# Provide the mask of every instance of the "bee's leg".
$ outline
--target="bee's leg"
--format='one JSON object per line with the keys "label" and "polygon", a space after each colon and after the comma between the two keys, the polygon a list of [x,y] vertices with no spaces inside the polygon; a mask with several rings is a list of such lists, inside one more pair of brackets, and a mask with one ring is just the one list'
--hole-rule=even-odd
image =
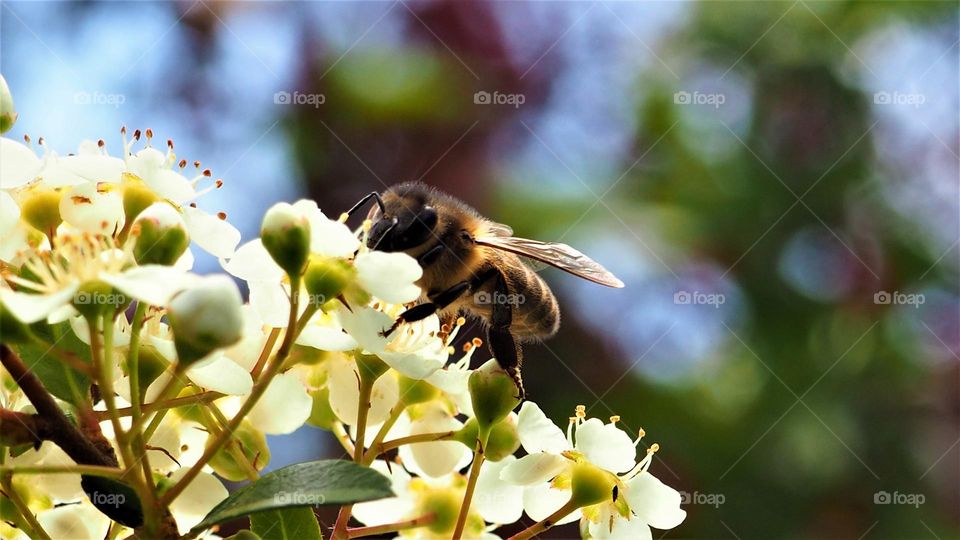
{"label": "bee's leg", "polygon": [[405,322],[415,322],[426,318],[447,307],[459,298],[469,289],[471,285],[469,281],[463,281],[439,293],[429,296],[429,302],[416,305],[402,312],[390,328],[381,332],[381,336],[386,337],[390,335],[399,325]]}
{"label": "bee's leg", "polygon": [[447,248],[443,243],[439,243],[417,257],[418,264],[423,268],[425,268],[437,259],[436,258]]}
{"label": "bee's leg", "polygon": [[[519,393],[518,398],[522,400],[526,397],[520,373],[520,368],[522,360],[522,353],[510,329],[512,322],[512,306],[505,302],[493,302],[490,324],[487,330],[488,345],[491,353],[503,369],[514,379]],[[495,280],[495,287],[494,298],[508,298],[509,292],[503,273],[497,272]]]}

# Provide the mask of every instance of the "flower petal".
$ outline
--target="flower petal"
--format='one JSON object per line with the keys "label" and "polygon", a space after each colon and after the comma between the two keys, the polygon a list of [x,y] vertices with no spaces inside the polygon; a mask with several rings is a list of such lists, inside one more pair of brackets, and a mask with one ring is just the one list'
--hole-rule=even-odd
{"label": "flower petal", "polygon": [[682,523],[686,516],[686,512],[680,508],[681,496],[679,492],[665,484],[648,472],[642,472],[628,482],[625,496],[633,512],[642,520],[655,528],[664,530],[673,528]]}
{"label": "flower petal", "polygon": [[561,456],[544,452],[539,452],[525,456],[503,468],[500,477],[505,482],[521,485],[532,485],[546,482],[555,477],[566,469],[571,462],[565,458]]}
{"label": "flower petal", "polygon": [[390,253],[374,251],[358,255],[355,262],[355,266],[357,270],[357,278],[362,287],[375,296],[389,303],[400,304],[411,302],[419,298],[421,291],[414,283],[422,277],[422,269],[415,259],[404,253]]}
{"label": "flower petal", "polygon": [[198,244],[201,248],[217,257],[226,259],[232,257],[241,238],[240,232],[231,224],[199,209],[187,206],[183,208],[184,218],[192,240]]}
{"label": "flower petal", "polygon": [[398,496],[354,505],[353,510],[353,516],[364,525],[373,526],[397,522],[409,517],[414,509],[414,502],[408,491],[408,487],[411,477],[402,466],[394,463],[389,466],[382,460],[377,460],[370,467],[390,478],[393,492]]}
{"label": "flower petal", "polygon": [[522,446],[530,454],[543,451],[558,454],[571,449],[564,433],[547,417],[536,403],[525,400],[519,412],[517,425]]}
{"label": "flower petal", "polygon": [[311,324],[306,326],[303,330],[297,337],[296,343],[327,351],[349,351],[355,349],[358,345],[355,339],[341,329],[333,326],[324,326],[316,324]]}
{"label": "flower petal", "polygon": [[21,212],[19,207],[9,193],[5,191],[0,191],[0,238],[4,238],[14,230],[20,218]]}
{"label": "flower petal", "polygon": [[315,201],[307,199],[302,199],[293,204],[294,208],[302,212],[308,217],[311,227],[311,251],[320,254],[332,257],[350,257],[360,248],[360,242],[354,233],[345,224],[328,219],[319,209]]}
{"label": "flower petal", "polygon": [[[328,386],[330,393],[329,397],[331,408],[340,420],[349,425],[356,425],[359,394],[358,380],[359,375],[354,362],[339,354],[333,356],[328,360],[329,372]],[[381,424],[389,415],[389,410],[399,401],[399,387],[396,377],[387,374],[379,378],[374,384],[371,396],[371,407],[368,413],[368,425]]]}
{"label": "flower petal", "polygon": [[[187,486],[179,496],[170,503],[170,511],[175,519],[180,535],[185,534],[194,526],[200,523],[207,514],[218,504],[228,496],[228,492],[221,482],[209,473],[201,472]],[[173,473],[169,479],[171,483],[175,483],[186,474],[189,468],[181,468]]]}
{"label": "flower petal", "polygon": [[257,281],[280,282],[284,276],[284,272],[275,262],[263,246],[261,240],[257,238],[242,245],[234,252],[228,262],[221,261],[223,268],[229,273],[246,281]]}
{"label": "flower petal", "polygon": [[[213,361],[198,367],[194,366],[187,370],[187,377],[202,388],[230,395],[245,395],[250,393],[253,383],[250,373],[245,370],[233,361],[225,356],[221,355]],[[271,393],[268,388],[267,394]]]}
{"label": "flower petal", "polygon": [[110,235],[122,228],[125,221],[122,196],[111,184],[88,182],[71,187],[60,199],[59,208],[61,216],[65,222],[85,232],[100,233]]}
{"label": "flower petal", "polygon": [[0,286],[0,301],[22,322],[29,324],[36,322],[45,318],[57,309],[73,300],[78,284],[73,284],[59,291],[49,294],[30,294],[16,291]]}
{"label": "flower petal", "polygon": [[[472,456],[470,450],[464,445],[458,442],[446,441],[416,443],[400,447],[400,455],[405,465],[413,471],[423,476],[434,478],[441,478],[462,467],[467,456]],[[426,410],[423,415],[412,422],[410,428],[410,435],[455,431],[462,427],[462,423],[450,416],[442,407],[436,406]]]}
{"label": "flower petal", "polygon": [[598,418],[592,418],[580,424],[576,431],[576,449],[585,455],[588,460],[599,467],[615,473],[625,472],[633,468],[636,463],[636,448],[628,435],[614,424],[603,424]]}
{"label": "flower petal", "polygon": [[514,523],[521,518],[523,511],[523,487],[503,482],[500,478],[501,471],[508,465],[516,461],[515,456],[508,456],[498,462],[486,462],[481,469],[473,500],[473,507],[487,523],[502,524]]}
{"label": "flower petal", "polygon": [[[523,506],[529,517],[535,521],[542,521],[558,510],[570,500],[571,494],[570,490],[556,490],[547,483],[525,488],[523,496]],[[574,521],[581,517],[581,511],[577,510],[560,520],[554,525],[560,525]]]}
{"label": "flower petal", "polygon": [[133,298],[140,300],[155,306],[164,306],[168,304],[173,296],[179,292],[196,284],[199,277],[195,275],[170,266],[149,264],[141,266],[135,266],[119,274],[111,274],[104,272],[100,274],[100,279]]}
{"label": "flower petal", "polygon": [[312,409],[312,399],[301,381],[292,373],[285,373],[276,376],[270,383],[263,395],[250,412],[248,418],[258,430],[268,434],[286,434],[291,433],[303,425],[309,417]]}
{"label": "flower petal", "polygon": [[100,540],[106,536],[111,522],[107,517],[91,505],[82,504],[56,507],[38,512],[36,516],[38,522],[50,538],[58,538],[76,540]]}
{"label": "flower petal", "polygon": [[42,162],[28,146],[6,137],[0,139],[0,188],[7,189],[18,187],[25,184],[34,179],[41,168]]}
{"label": "flower petal", "polygon": [[630,520],[617,516],[611,521],[602,520],[598,523],[588,522],[588,529],[590,533],[590,538],[600,540],[652,540],[652,532],[650,528],[643,520],[635,518]]}

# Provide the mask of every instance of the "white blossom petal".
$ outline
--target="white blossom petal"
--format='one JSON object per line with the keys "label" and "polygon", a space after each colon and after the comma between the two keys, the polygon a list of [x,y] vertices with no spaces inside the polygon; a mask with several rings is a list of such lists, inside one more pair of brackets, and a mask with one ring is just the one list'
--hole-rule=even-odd
{"label": "white blossom petal", "polygon": [[199,209],[187,206],[183,208],[185,221],[190,234],[190,238],[206,251],[217,257],[228,259],[232,257],[241,237],[240,233],[234,226],[214,215],[209,214]]}
{"label": "white blossom petal", "polygon": [[561,456],[544,452],[529,454],[503,468],[500,476],[503,481],[520,485],[531,485],[546,482],[555,477],[566,469],[572,462]]}
{"label": "white blossom petal", "polygon": [[473,500],[473,507],[486,522],[497,524],[507,524],[516,522],[521,518],[523,511],[523,487],[503,482],[500,477],[501,471],[508,465],[516,461],[516,457],[511,455],[498,462],[485,462],[481,468]]}
{"label": "white blossom petal", "polygon": [[35,178],[42,166],[42,162],[28,146],[11,139],[3,137],[0,141],[0,188],[7,189],[18,187],[27,183]]}
{"label": "white blossom petal", "polygon": [[[418,443],[402,446],[400,450],[400,455],[406,466],[420,475],[435,478],[441,478],[463,466],[465,457],[472,456],[472,452],[463,444],[453,441],[440,441]],[[462,423],[453,418],[440,406],[430,406],[422,415],[411,423],[409,435],[455,431],[462,427]],[[413,463],[417,467],[410,467]]]}
{"label": "white blossom petal", "polygon": [[354,262],[357,270],[357,278],[362,287],[375,296],[389,303],[400,304],[411,302],[419,298],[421,292],[419,287],[414,283],[422,277],[422,269],[415,259],[404,253],[389,253],[376,251],[359,254]]}
{"label": "white blossom petal", "polygon": [[36,516],[38,522],[50,538],[58,539],[83,540],[101,540],[106,536],[111,522],[105,515],[91,505],[81,504],[56,507],[38,512]]}
{"label": "white blossom petal", "polygon": [[333,326],[324,326],[316,324],[308,324],[297,337],[296,343],[300,345],[306,345],[320,350],[331,351],[350,351],[356,349],[358,345],[355,339],[341,329]]}
{"label": "white blossom petal", "polygon": [[126,165],[122,159],[97,153],[98,154],[79,154],[71,156],[60,157],[56,158],[56,167],[63,170],[55,172],[52,179],[50,174],[52,166],[44,169],[43,176],[45,182],[64,185],[68,183],[75,183],[74,179],[69,179],[66,173],[82,180],[93,182],[103,181],[113,183],[119,183]]}
{"label": "white blossom petal", "polygon": [[0,238],[5,238],[7,234],[11,234],[17,225],[21,214],[20,208],[8,192],[4,191],[0,191]]}
{"label": "white blossom petal", "polygon": [[[328,382],[330,405],[334,412],[341,421],[349,425],[356,425],[359,394],[359,374],[355,363],[340,355],[335,355],[329,359],[329,377]],[[368,423],[372,425],[381,423],[388,417],[390,409],[399,401],[399,388],[397,379],[389,374],[379,378],[374,384],[371,396],[371,408],[368,412]]]}
{"label": "white blossom petal", "polygon": [[598,418],[592,418],[580,424],[576,432],[576,449],[585,455],[590,462],[605,470],[616,473],[626,472],[634,467],[636,463],[636,448],[628,435],[612,423],[604,424]]}
{"label": "white blossom petal", "polygon": [[222,266],[228,273],[246,281],[256,281],[279,282],[283,279],[285,273],[275,262],[263,246],[261,240],[257,238],[242,245],[234,252],[228,261],[221,261]]}
{"label": "white blossom petal", "polygon": [[371,526],[381,525],[398,522],[409,517],[414,510],[414,502],[408,491],[408,487],[411,477],[402,466],[394,463],[389,466],[382,460],[376,460],[370,467],[390,478],[392,490],[397,496],[353,505],[353,516],[364,525]]}
{"label": "white blossom petal", "polygon": [[344,224],[327,218],[319,209],[315,201],[307,199],[302,199],[291,205],[307,216],[311,227],[311,252],[333,257],[350,257],[360,248],[360,242],[354,233]]}
{"label": "white blossom petal", "polygon": [[290,306],[289,296],[279,281],[250,281],[248,284],[250,305],[254,307],[257,314],[264,324],[279,328],[286,328],[289,320]]}
{"label": "white blossom petal", "polygon": [[116,288],[123,293],[131,297],[155,306],[166,306],[177,293],[197,284],[199,277],[170,266],[149,264],[132,267],[119,274],[101,273],[100,279]]}
{"label": "white blossom petal", "polygon": [[[523,496],[523,506],[529,517],[535,521],[542,521],[558,510],[570,500],[571,494],[570,490],[559,490],[552,487],[547,483],[525,488]],[[580,511],[576,510],[555,524],[560,525],[580,519],[581,515]]]}
{"label": "white blossom petal", "polygon": [[94,233],[112,234],[123,227],[125,219],[122,196],[111,184],[89,182],[71,187],[61,198],[59,204],[59,209],[64,222],[82,231]]}
{"label": "white blossom petal", "polygon": [[[228,492],[221,482],[209,473],[201,472],[187,486],[179,496],[170,503],[170,511],[177,523],[179,534],[186,534],[191,528],[200,523],[207,514],[218,504],[228,496]],[[173,473],[169,479],[171,483],[177,483],[186,473],[189,468],[181,468]]]}
{"label": "white blossom petal", "polygon": [[0,287],[0,300],[10,312],[14,314],[16,318],[25,323],[30,324],[45,318],[57,309],[73,300],[78,284],[73,284],[61,290],[50,294],[30,294],[12,290],[4,287]]}
{"label": "white blossom petal", "polygon": [[589,522],[588,529],[592,538],[599,540],[652,540],[652,532],[649,526],[640,519],[635,518],[628,520],[617,516],[612,520],[602,520],[598,523]]}
{"label": "white blossom petal", "polygon": [[686,512],[679,507],[682,500],[679,492],[665,484],[648,472],[642,472],[628,482],[625,497],[632,511],[642,520],[651,526],[658,529],[671,529],[682,523],[686,516]]}
{"label": "white blossom petal", "polygon": [[250,412],[248,418],[257,429],[268,434],[286,434],[291,433],[303,425],[310,416],[312,405],[312,399],[301,381],[292,373],[285,373],[276,376],[270,383],[263,395]]}
{"label": "white blossom petal", "polygon": [[571,449],[565,435],[543,412],[537,404],[531,401],[525,401],[521,407],[518,417],[518,430],[521,443],[524,449],[530,454],[543,451],[558,454]]}
{"label": "white blossom petal", "polygon": [[[193,382],[203,388],[229,395],[245,395],[250,393],[253,383],[250,373],[221,353],[214,361],[198,367],[194,366],[187,370],[187,377]],[[271,392],[268,388],[267,393]]]}

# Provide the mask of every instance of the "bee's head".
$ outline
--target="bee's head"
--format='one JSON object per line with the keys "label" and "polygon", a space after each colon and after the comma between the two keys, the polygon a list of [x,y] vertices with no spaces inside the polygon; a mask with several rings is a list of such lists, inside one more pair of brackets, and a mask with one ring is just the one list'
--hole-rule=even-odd
{"label": "bee's head", "polygon": [[437,209],[430,204],[429,191],[423,185],[405,185],[392,189],[383,195],[383,209],[377,209],[372,218],[372,226],[367,241],[368,247],[390,252],[410,250],[426,242],[433,236],[438,220]]}

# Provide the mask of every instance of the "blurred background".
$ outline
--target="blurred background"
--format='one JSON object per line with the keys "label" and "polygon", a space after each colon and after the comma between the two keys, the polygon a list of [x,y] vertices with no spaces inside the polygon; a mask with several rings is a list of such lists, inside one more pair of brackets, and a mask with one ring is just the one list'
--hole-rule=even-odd
{"label": "blurred background", "polygon": [[[21,116],[11,136],[44,136],[50,149],[69,154],[81,139],[105,139],[113,154],[120,154],[119,127],[152,128],[159,140],[174,139],[179,157],[202,160],[226,185],[202,201],[209,210],[224,210],[248,240],[256,236],[262,212],[276,201],[312,197],[333,217],[367,193],[400,181],[421,180],[460,197],[522,236],[570,243],[610,267],[628,286],[612,291],[547,269],[565,316],[557,338],[525,349],[527,393],[558,421],[583,403],[591,416],[621,415],[623,426],[662,446],[651,472],[684,493],[688,518],[668,538],[960,538],[960,142],[958,82],[958,5],[954,2],[432,2],[290,3],[232,2],[0,2],[0,62]],[[309,428],[272,440],[273,467],[340,453],[326,432]],[[550,531],[552,538],[576,536],[575,525]],[[216,260],[198,259],[199,271],[216,271]]]}

